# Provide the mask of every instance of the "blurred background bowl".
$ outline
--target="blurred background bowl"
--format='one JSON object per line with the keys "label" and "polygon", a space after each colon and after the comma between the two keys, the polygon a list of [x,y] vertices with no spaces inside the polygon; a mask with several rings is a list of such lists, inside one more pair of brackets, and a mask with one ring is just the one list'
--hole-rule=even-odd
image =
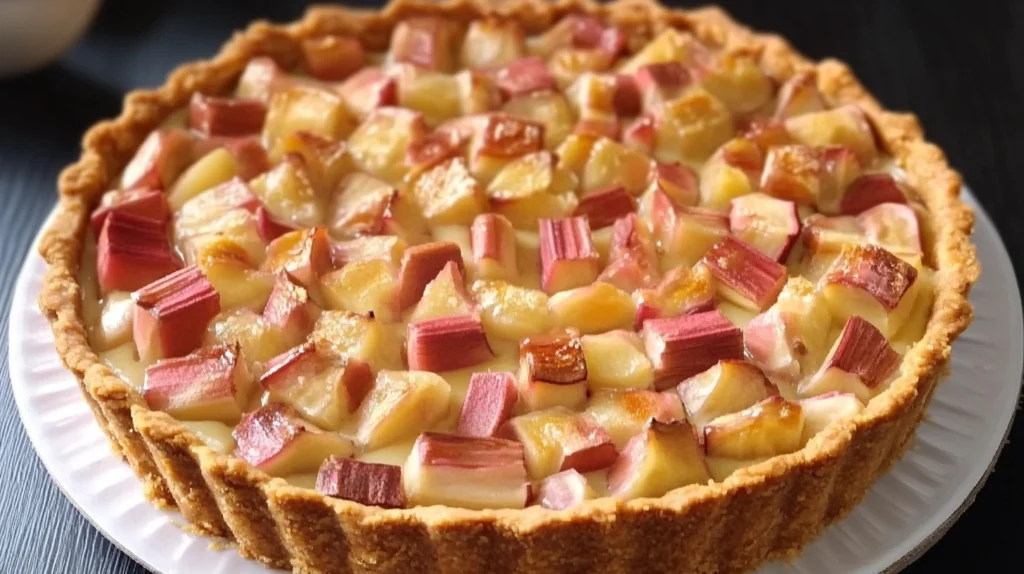
{"label": "blurred background bowl", "polygon": [[30,71],[45,65],[57,58],[76,41],[81,37],[96,14],[100,0],[0,0],[0,77],[8,76]]}

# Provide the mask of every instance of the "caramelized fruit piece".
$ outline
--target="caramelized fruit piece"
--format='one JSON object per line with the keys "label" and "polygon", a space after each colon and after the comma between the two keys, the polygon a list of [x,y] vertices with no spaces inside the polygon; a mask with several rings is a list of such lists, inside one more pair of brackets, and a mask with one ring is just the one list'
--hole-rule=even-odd
{"label": "caramelized fruit piece", "polygon": [[133,329],[134,337],[140,358],[145,363],[151,363],[161,358],[183,356],[200,346],[207,324],[220,310],[220,297],[198,267],[192,266],[177,271],[145,286],[132,294],[136,307]]}
{"label": "caramelized fruit piece", "polygon": [[397,67],[398,106],[402,109],[412,110],[421,113],[427,125],[436,126],[449,119],[456,118],[461,114],[463,102],[458,77],[445,73],[426,69],[406,64]]}
{"label": "caramelized fruit piece", "polygon": [[513,285],[500,281],[475,281],[471,287],[471,292],[480,308],[481,319],[488,334],[494,337],[517,342],[523,338],[547,332],[551,328],[552,319],[548,306],[549,299],[543,292]]}
{"label": "caramelized fruit piece", "polygon": [[395,27],[390,44],[390,59],[394,62],[405,62],[429,69],[449,72],[454,71],[457,63],[456,56],[457,39],[453,25],[440,18],[430,17],[415,17],[403,20]]}
{"label": "caramelized fruit piece", "polygon": [[167,223],[122,212],[116,211],[107,216],[97,242],[97,261],[98,281],[101,294],[117,291],[131,291],[157,280],[181,268],[181,262],[173,252],[167,237]]}
{"label": "caramelized fruit piece", "polygon": [[779,200],[762,193],[755,193],[732,200],[729,217],[730,232],[743,242],[756,248],[762,253],[770,258],[780,262],[785,261],[800,232],[801,226],[796,204],[789,201]]}
{"label": "caramelized fruit piece", "polygon": [[490,114],[484,118],[482,124],[473,138],[470,150],[470,170],[474,177],[482,183],[490,182],[501,169],[516,158],[542,149],[544,140],[544,125],[537,123],[518,119],[500,114]]}
{"label": "caramelized fruit piece", "polygon": [[519,119],[536,123],[544,126],[544,149],[554,150],[571,132],[576,120],[575,115],[564,95],[556,91],[532,92],[526,95],[509,99],[501,109],[509,115]]}
{"label": "caramelized fruit piece", "polygon": [[300,131],[287,136],[278,142],[274,152],[279,152],[286,161],[293,161],[294,154],[302,158],[301,165],[313,188],[318,198],[326,197],[335,189],[342,178],[353,170],[352,161],[348,154],[346,142],[331,140],[307,131]]}
{"label": "caramelized fruit piece", "polygon": [[356,128],[348,139],[348,149],[356,167],[391,184],[396,184],[402,181],[408,170],[405,161],[406,148],[427,135],[427,125],[422,113],[402,108],[385,107],[374,110],[364,122]]}
{"label": "caramelized fruit piece", "polygon": [[631,213],[617,220],[613,225],[611,241],[608,250],[608,265],[601,273],[598,280],[609,283],[625,291],[632,291],[653,286],[659,280],[658,263],[654,244],[647,229],[635,214]]}
{"label": "caramelized fruit piece", "polygon": [[499,214],[489,213],[479,214],[474,220],[471,229],[471,250],[476,276],[483,279],[513,279],[518,275],[517,268],[516,243],[515,231],[508,219]]}
{"label": "caramelized fruit piece", "polygon": [[591,191],[611,186],[622,186],[633,196],[639,195],[647,186],[654,163],[647,157],[608,138],[600,138],[594,144],[581,176],[581,188],[585,191]]}
{"label": "caramelized fruit piece", "polygon": [[236,423],[242,415],[252,387],[252,376],[241,358],[237,347],[223,345],[199,349],[188,356],[161,360],[147,368],[142,393],[148,407],[166,412],[177,419],[218,421],[230,424]]}
{"label": "caramelized fruit piece", "polygon": [[725,299],[745,309],[760,311],[766,309],[776,300],[788,277],[787,268],[747,244],[730,236],[708,249],[701,262],[708,267],[715,278],[718,294]]}
{"label": "caramelized fruit piece", "polygon": [[420,176],[412,190],[412,196],[424,216],[431,225],[457,224],[470,225],[476,216],[487,210],[487,198],[478,182],[471,176],[463,159],[455,158],[438,165]]}
{"label": "caramelized fruit piece", "polygon": [[732,115],[723,102],[701,87],[691,87],[683,97],[668,102],[655,114],[656,140],[654,156],[657,160],[667,163],[683,160],[704,161],[720,146],[731,138],[736,133]]}
{"label": "caramelized fruit piece", "polygon": [[859,214],[857,220],[858,225],[870,242],[880,245],[895,253],[904,254],[922,254],[920,227],[916,212],[909,205],[897,203],[884,203],[875,206]]}
{"label": "caramelized fruit piece", "polygon": [[343,80],[364,66],[366,61],[366,54],[358,39],[344,36],[329,35],[302,40],[301,47],[304,60],[311,76],[317,79],[327,81],[339,81]]}
{"label": "caramelized fruit piece", "polygon": [[116,291],[107,294],[104,298],[97,324],[89,326],[89,342],[97,351],[106,351],[132,342],[132,326],[134,310],[134,304],[128,292]]}
{"label": "caramelized fruit piece", "polygon": [[596,497],[596,493],[589,485],[585,476],[574,469],[569,469],[544,478],[536,488],[533,495],[534,502],[542,507],[554,510],[560,510],[573,507],[585,501]]}
{"label": "caramelized fruit piece", "polygon": [[744,410],[717,418],[704,426],[704,442],[707,456],[738,460],[747,460],[773,456],[793,452],[800,448],[804,421],[802,409],[799,404],[790,402],[779,396],[772,396]]}
{"label": "caramelized fruit piece", "polygon": [[250,189],[261,201],[265,209],[281,224],[298,228],[312,227],[320,224],[324,217],[323,205],[320,196],[314,186],[304,160],[298,154],[287,154],[280,163],[271,170],[250,182]]}
{"label": "caramelized fruit piece", "polygon": [[385,231],[385,219],[390,209],[398,200],[398,190],[373,176],[362,173],[353,173],[344,179],[332,195],[328,211],[328,228],[334,237],[349,239],[365,235],[379,234]]}
{"label": "caramelized fruit piece", "polygon": [[479,437],[493,437],[498,430],[512,415],[518,396],[514,374],[507,372],[480,372],[472,374],[457,427],[458,434]]}
{"label": "caramelized fruit piece", "polygon": [[427,285],[450,261],[455,263],[463,277],[465,273],[461,250],[457,244],[449,242],[433,242],[409,247],[403,255],[399,273],[397,303],[400,311],[408,308],[420,300]]}
{"label": "caramelized fruit piece", "polygon": [[338,92],[345,103],[347,108],[358,120],[363,121],[376,109],[391,106],[398,105],[398,89],[396,80],[377,68],[368,67],[363,68],[352,75],[338,88]]}
{"label": "caramelized fruit piece", "polygon": [[677,317],[651,319],[644,322],[642,336],[646,352],[655,370],[655,386],[659,389],[668,388],[715,365],[720,360],[743,360],[742,331],[736,327],[717,310]]}
{"label": "caramelized fruit piece", "polygon": [[578,408],[586,401],[588,369],[581,342],[575,332],[567,332],[560,334],[537,336],[524,339],[520,342],[520,368],[518,376],[518,385],[520,398],[529,410],[534,411],[554,406],[563,406],[571,408]]}
{"label": "caramelized fruit piece", "polygon": [[655,188],[668,196],[675,205],[688,206],[695,206],[700,200],[698,181],[698,175],[691,169],[682,163],[669,164],[657,162],[655,167],[652,180],[651,189]]}
{"label": "caramelized fruit piece", "polygon": [[433,280],[425,287],[422,297],[409,318],[410,322],[416,322],[445,317],[469,315],[474,313],[475,307],[465,290],[465,281],[460,267],[453,261],[449,261]]}
{"label": "caramelized fruit piece", "polygon": [[317,290],[320,277],[332,269],[331,249],[325,228],[315,227],[287,233],[272,242],[267,249],[267,257],[263,264],[263,269],[275,273],[284,271],[294,280],[308,290]]}
{"label": "caramelized fruit piece", "polygon": [[543,61],[539,58],[530,56],[520,59],[505,66],[496,73],[496,84],[506,98],[510,98],[536,92],[555,90],[557,86],[553,77]]}
{"label": "caramelized fruit piece", "polygon": [[544,289],[549,294],[593,283],[600,270],[599,255],[593,244],[587,219],[582,216],[562,219],[540,219],[540,251],[542,271],[542,281]]}
{"label": "caramelized fruit piece", "polygon": [[258,270],[243,246],[228,237],[213,234],[200,236],[190,240],[191,258],[194,264],[198,266],[220,296],[221,308],[225,310],[242,307],[258,310],[263,308],[270,296],[274,283],[274,277],[269,273]]}
{"label": "caramelized fruit piece", "polygon": [[292,86],[274,92],[270,99],[263,131],[263,142],[267,148],[273,148],[278,141],[298,131],[308,131],[332,140],[344,139],[349,136],[355,126],[354,120],[347,110],[340,96],[331,91],[310,86]]}
{"label": "caramelized fruit piece", "polygon": [[311,300],[306,289],[296,284],[284,273],[278,273],[274,285],[262,314],[270,325],[280,330],[281,336],[289,340],[300,341],[306,338],[313,327],[320,312],[319,306]]}
{"label": "caramelized fruit piece", "polygon": [[817,87],[817,77],[814,72],[806,71],[795,74],[780,87],[774,117],[776,119],[784,119],[808,113],[823,111],[828,107],[823,96]]}
{"label": "caramelized fruit piece", "polygon": [[277,64],[271,57],[254,57],[248,62],[240,78],[236,91],[236,96],[242,98],[252,98],[267,104],[274,91],[281,89],[291,83],[289,77]]}
{"label": "caramelized fruit piece", "polygon": [[865,113],[856,105],[848,104],[836,108],[804,114],[787,119],[785,123],[787,131],[799,143],[810,146],[842,145],[853,149],[863,164],[868,165],[878,154],[873,128],[869,122]]}
{"label": "caramelized fruit piece", "polygon": [[635,80],[642,95],[644,112],[656,112],[664,104],[681,96],[684,89],[693,83],[693,76],[683,63],[673,61],[657,63],[641,66],[635,73]]}
{"label": "caramelized fruit piece", "polygon": [[383,370],[378,373],[372,389],[359,408],[356,441],[363,450],[373,450],[416,435],[432,426],[448,414],[450,387],[442,377],[433,373],[412,371],[393,371]]}
{"label": "caramelized fruit piece", "polygon": [[344,264],[341,268],[321,276],[319,291],[322,295],[328,308],[348,311],[361,314],[372,314],[376,319],[387,322],[393,321],[396,315],[395,300],[397,274],[392,263],[385,259],[369,259],[361,261],[354,261]]}
{"label": "caramelized fruit piece", "polygon": [[479,319],[473,316],[461,315],[422,320],[409,324],[407,338],[407,356],[410,369],[418,371],[443,372],[477,365],[491,359],[494,355],[487,340],[483,325]]}
{"label": "caramelized fruit piece", "polygon": [[203,345],[237,345],[240,349],[243,358],[256,373],[256,363],[262,363],[285,351],[296,342],[280,336],[279,332],[261,315],[248,308],[241,308],[235,310],[218,314],[209,322],[202,340]]}
{"label": "caramelized fruit piece", "polygon": [[849,393],[831,392],[799,401],[804,414],[804,421],[802,442],[805,444],[815,436],[835,421],[850,418],[864,409],[864,405],[856,395]]}
{"label": "caramelized fruit piece", "polygon": [[587,414],[573,412],[563,407],[555,407],[545,410],[532,412],[512,418],[502,428],[499,434],[513,438],[523,444],[527,469],[531,479],[538,480],[560,471],[574,469],[580,472],[588,472],[605,468],[613,464],[618,454],[606,431]]}
{"label": "caramelized fruit piece", "polygon": [[862,318],[854,315],[847,320],[841,332],[817,374],[800,386],[799,392],[806,397],[833,391],[852,393],[865,402],[869,401],[882,383],[888,379],[898,368],[901,358],[892,348],[881,332],[870,323]]}
{"label": "caramelized fruit piece", "polygon": [[716,211],[674,204],[668,195],[656,189],[651,198],[651,218],[655,237],[664,253],[663,268],[672,268],[680,265],[688,267],[699,261],[712,246],[728,235],[728,217]]}
{"label": "caramelized fruit piece", "polygon": [[318,472],[316,482],[316,490],[326,495],[367,505],[385,508],[405,508],[406,502],[402,481],[402,467],[394,465],[369,463],[356,460],[331,456],[324,460]]}
{"label": "caramelized fruit piece", "polygon": [[317,345],[318,349],[329,350],[339,355],[361,360],[368,363],[374,371],[396,367],[401,364],[400,353],[401,343],[392,330],[375,317],[344,311],[327,311],[322,313],[314,328],[311,339]]}
{"label": "caramelized fruit piece", "polygon": [[684,420],[665,423],[651,418],[642,432],[627,443],[613,466],[609,469],[608,480],[609,490],[614,496],[625,499],[648,497],[659,497],[674,489],[691,484],[708,483],[710,477],[698,437],[690,423]]}
{"label": "caramelized fruit piece", "polygon": [[524,508],[527,502],[528,488],[523,446],[513,441],[497,438],[470,437],[428,432],[419,436],[405,464],[403,473],[406,493],[411,503],[418,505],[444,505],[475,509],[506,508]]}
{"label": "caramelized fruit piece", "polygon": [[507,218],[517,229],[537,229],[539,219],[550,217],[569,216],[577,207],[579,202],[574,192],[578,184],[576,176],[560,164],[554,154],[544,151],[525,155],[507,164],[490,182],[487,191],[494,212]]}
{"label": "caramelized fruit piece", "polygon": [[189,120],[190,128],[206,136],[224,136],[233,137],[257,134],[262,130],[267,111],[265,104],[255,99],[214,97],[196,93],[192,97],[189,108]]}
{"label": "caramelized fruit piece", "polygon": [[606,282],[596,282],[589,285],[555,293],[549,299],[549,307],[556,326],[576,328],[582,334],[600,333],[616,329],[626,329],[631,327],[636,309],[629,294]]}
{"label": "caramelized fruit piece", "polygon": [[879,246],[873,245],[855,245],[845,247],[821,280],[823,294],[834,317],[842,322],[854,315],[860,316],[880,330],[885,337],[895,333],[906,319],[913,305],[917,290],[914,289],[918,273],[917,269]]}
{"label": "caramelized fruit piece", "polygon": [[272,476],[282,476],[317,471],[325,459],[332,456],[345,458],[353,453],[352,442],[335,433],[327,432],[302,419],[295,410],[284,405],[271,403],[245,415],[232,433],[237,444],[233,454]]}
{"label": "caramelized fruit piece", "polygon": [[735,114],[751,113],[765,105],[772,98],[775,88],[773,81],[763,70],[753,55],[748,53],[722,51],[706,65],[701,66],[700,76],[701,84],[719,99]]}
{"label": "caramelized fruit piece", "polygon": [[630,439],[643,431],[646,424],[653,418],[663,422],[668,422],[686,418],[678,397],[674,392],[668,391],[660,393],[652,390],[642,389],[610,390],[602,389],[594,392],[585,411],[606,430],[617,448],[623,448]]}
{"label": "caramelized fruit piece", "polygon": [[745,409],[777,393],[759,368],[742,360],[722,360],[707,370],[685,380],[678,385],[677,390],[686,410],[686,418],[699,429],[717,417]]}

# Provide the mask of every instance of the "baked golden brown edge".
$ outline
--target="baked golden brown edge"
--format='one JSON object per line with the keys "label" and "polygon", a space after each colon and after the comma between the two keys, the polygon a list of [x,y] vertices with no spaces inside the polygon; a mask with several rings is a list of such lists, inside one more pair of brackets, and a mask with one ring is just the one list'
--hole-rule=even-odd
{"label": "baked golden brown edge", "polygon": [[[584,0],[445,1],[399,0],[376,12],[316,6],[297,24],[278,26],[258,21],[233,37],[213,59],[179,66],[157,90],[129,92],[119,118],[98,123],[84,135],[81,159],[61,172],[59,207],[39,246],[48,267],[38,305],[50,321],[60,356],[79,381],[101,427],[144,484],[147,496],[158,506],[177,507],[198,531],[233,539],[244,556],[294,571],[362,572],[743,571],[769,559],[793,556],[828,524],[855,507],[876,477],[902,455],[947,365],[953,340],[968,326],[973,312],[966,298],[980,271],[970,239],[974,215],[958,198],[962,179],[949,167],[941,150],[926,141],[914,115],[884,111],[843,63],[833,60],[811,63],[778,36],[751,32],[714,7],[686,11],[665,9],[652,0],[621,0],[606,5]],[[683,487],[659,499],[597,500],[560,512],[533,507],[523,510],[474,511],[443,507],[385,510],[327,497],[271,478],[236,459],[215,453],[169,416],[149,410],[139,396],[100,361],[87,342],[76,278],[90,211],[149,132],[172,111],[186,104],[192,92],[223,93],[231,89],[249,58],[266,54],[288,68],[298,62],[300,39],[334,32],[358,36],[370,49],[385,49],[394,24],[410,15],[435,14],[465,20],[483,15],[508,15],[536,32],[570,11],[597,14],[629,32],[654,33],[666,26],[689,30],[708,45],[757,54],[766,70],[781,81],[799,70],[816,69],[820,89],[832,103],[857,103],[870,115],[883,145],[897,160],[930,211],[928,259],[937,269],[935,306],[923,339],[905,355],[902,375],[858,416],[828,428],[801,450],[740,470],[721,483]]]}

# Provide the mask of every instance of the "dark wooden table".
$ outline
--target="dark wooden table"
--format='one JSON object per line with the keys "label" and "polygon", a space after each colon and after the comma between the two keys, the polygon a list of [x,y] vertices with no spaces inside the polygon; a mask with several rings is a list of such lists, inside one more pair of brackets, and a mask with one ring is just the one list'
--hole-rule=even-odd
{"label": "dark wooden table", "polygon": [[[997,223],[1018,270],[1024,261],[1024,188],[1024,2],[1015,0],[960,2],[883,0],[862,2],[725,0],[723,4],[737,17],[759,29],[781,32],[799,49],[815,59],[833,55],[850,63],[864,82],[887,107],[917,112],[931,139],[943,147]],[[133,87],[157,85],[178,62],[211,54],[228,34],[256,16],[286,21],[300,15],[302,2],[283,0],[215,1],[160,1],[108,0],[100,18],[85,39],[58,63],[42,71],[0,83],[0,306],[0,320],[5,326],[13,282],[34,233],[54,203],[56,173],[76,156],[80,134],[94,121],[117,114],[122,94]],[[58,491],[35,455],[20,424],[8,384],[6,327],[0,338],[0,574],[57,573],[133,573],[145,570],[102,537]],[[1020,533],[1022,447],[1012,442],[975,502],[948,534],[907,570],[915,572],[1005,569],[1017,556]],[[1023,438],[1019,417],[1011,441]]]}

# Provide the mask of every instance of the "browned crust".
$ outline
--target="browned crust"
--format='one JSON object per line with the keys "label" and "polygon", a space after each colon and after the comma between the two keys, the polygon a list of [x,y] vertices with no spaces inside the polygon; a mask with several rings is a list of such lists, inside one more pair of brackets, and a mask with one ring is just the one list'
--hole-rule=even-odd
{"label": "browned crust", "polygon": [[[925,141],[915,116],[884,111],[843,63],[834,60],[810,63],[778,36],[753,33],[716,8],[669,12],[651,0],[625,0],[603,5],[585,0],[510,0],[505,2],[400,0],[375,13],[335,7],[312,8],[301,22],[282,27],[257,22],[233,38],[214,59],[180,66],[159,89],[129,93],[120,117],[97,124],[85,135],[81,159],[61,173],[59,209],[39,248],[49,265],[39,303],[51,324],[62,361],[78,378],[98,422],[146,485],[149,498],[160,505],[176,504],[200,530],[233,538],[244,556],[300,572],[724,572],[749,570],[769,559],[794,557],[831,522],[848,513],[863,497],[870,485],[902,455],[925,411],[939,376],[945,372],[953,340],[968,326],[973,312],[966,298],[980,271],[969,237],[975,216],[958,198],[961,181],[937,147]],[[440,507],[385,510],[324,497],[315,491],[294,487],[201,445],[197,438],[170,417],[149,411],[135,392],[105,366],[87,344],[76,279],[89,211],[152,129],[196,92],[227,92],[252,55],[269,55],[287,67],[298,61],[300,39],[330,33],[356,34],[369,48],[383,48],[395,23],[413,14],[436,14],[463,20],[487,14],[508,14],[536,32],[573,10],[594,13],[636,34],[650,34],[668,25],[689,30],[704,42],[730,50],[752,50],[771,74],[782,80],[799,70],[815,69],[821,90],[832,103],[857,103],[869,113],[885,147],[896,157],[929,210],[934,237],[928,255],[938,269],[934,311],[923,339],[905,356],[902,375],[858,416],[828,429],[799,451],[741,470],[719,484],[686,486],[658,499],[596,500],[562,512],[542,509],[479,511]]]}

